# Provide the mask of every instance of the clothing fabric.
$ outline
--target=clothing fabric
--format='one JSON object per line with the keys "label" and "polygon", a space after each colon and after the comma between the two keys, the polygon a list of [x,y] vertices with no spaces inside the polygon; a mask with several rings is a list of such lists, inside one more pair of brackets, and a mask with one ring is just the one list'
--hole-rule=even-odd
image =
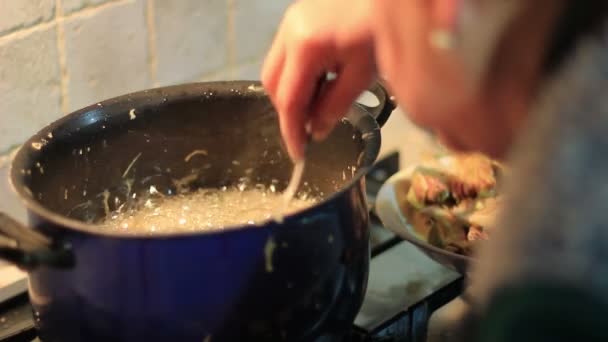
{"label": "clothing fabric", "polygon": [[513,170],[503,189],[506,205],[490,241],[481,246],[478,256],[480,262],[472,268],[470,291],[482,311],[495,292],[506,287],[547,283],[577,288],[594,294],[608,302],[608,29],[601,34],[587,38],[579,43],[576,49],[543,88],[525,129],[513,150],[509,163]]}

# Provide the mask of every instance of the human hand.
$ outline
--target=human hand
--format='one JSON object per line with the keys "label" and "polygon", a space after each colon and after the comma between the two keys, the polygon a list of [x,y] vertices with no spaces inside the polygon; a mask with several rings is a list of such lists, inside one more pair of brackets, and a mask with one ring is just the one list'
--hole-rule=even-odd
{"label": "human hand", "polygon": [[[309,122],[314,140],[321,140],[325,138],[361,92],[372,82],[375,71],[373,56],[373,40],[370,21],[369,0],[301,0],[296,2],[287,10],[264,64],[261,78],[265,88],[279,114],[281,133],[286,143],[290,156],[295,160],[302,158],[306,136],[305,126]],[[329,72],[337,73],[337,78],[325,85],[319,96],[315,97],[319,78]]]}
{"label": "human hand", "polygon": [[398,101],[416,125],[433,131],[442,143],[453,150],[464,152],[482,152],[496,158],[505,157],[511,143],[518,134],[529,111],[527,106],[534,101],[537,63],[543,55],[542,30],[536,30],[545,21],[548,14],[543,12],[542,19],[528,1],[429,0],[420,1],[383,0],[372,1],[373,31],[377,65]]}

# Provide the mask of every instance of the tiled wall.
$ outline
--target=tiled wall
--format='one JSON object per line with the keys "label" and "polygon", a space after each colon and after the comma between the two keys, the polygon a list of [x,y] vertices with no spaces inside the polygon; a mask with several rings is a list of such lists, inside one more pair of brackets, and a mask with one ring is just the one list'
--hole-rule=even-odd
{"label": "tiled wall", "polygon": [[203,80],[226,79],[258,79],[262,59],[269,46],[283,12],[292,0],[0,0],[0,155],[24,140],[37,130],[66,113],[107,98],[133,91],[156,86]]}
{"label": "tiled wall", "polygon": [[292,0],[0,0],[0,210],[24,221],[25,211],[10,191],[7,182],[7,169],[10,151],[42,127],[69,112],[110,97],[150,87],[195,81],[223,79],[258,79],[261,62],[284,11]]}

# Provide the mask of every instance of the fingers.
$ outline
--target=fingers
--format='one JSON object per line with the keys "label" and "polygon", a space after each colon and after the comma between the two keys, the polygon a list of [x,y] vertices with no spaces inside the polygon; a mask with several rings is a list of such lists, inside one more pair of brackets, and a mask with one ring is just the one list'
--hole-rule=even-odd
{"label": "fingers", "polygon": [[[327,135],[336,122],[345,112],[356,97],[371,81],[370,61],[362,62],[354,57],[365,55],[367,59],[373,58],[369,53],[369,45],[373,43],[368,11],[366,6],[355,6],[359,14],[345,16],[340,11],[349,1],[308,0],[296,2],[290,6],[279,28],[277,35],[265,60],[261,76],[263,84],[279,115],[281,132],[289,153],[293,160],[302,159],[306,137],[305,125],[313,119],[319,133],[315,134],[319,138]],[[314,101],[319,77],[329,71],[340,71],[337,82],[331,84],[320,94],[319,101]]]}
{"label": "fingers", "polygon": [[302,158],[306,139],[305,126],[311,115],[313,97],[318,78],[324,73],[325,64],[319,61],[326,60],[326,55],[331,57],[332,53],[326,45],[311,41],[295,42],[293,49],[287,50],[285,63],[276,92],[275,104],[279,113],[282,134],[285,140],[290,156],[295,160]]}
{"label": "fingers", "polygon": [[352,60],[342,68],[338,75],[337,79],[327,86],[315,107],[312,122],[313,138],[318,141],[325,139],[329,134],[339,120],[346,115],[350,107],[363,90],[365,90],[371,83],[373,79],[374,71],[372,60],[363,55],[362,57]]}
{"label": "fingers", "polygon": [[457,24],[457,18],[460,7],[460,3],[462,0],[441,0],[439,1],[431,2],[431,19],[436,22],[432,23],[434,29],[440,29],[452,32],[455,28]]}

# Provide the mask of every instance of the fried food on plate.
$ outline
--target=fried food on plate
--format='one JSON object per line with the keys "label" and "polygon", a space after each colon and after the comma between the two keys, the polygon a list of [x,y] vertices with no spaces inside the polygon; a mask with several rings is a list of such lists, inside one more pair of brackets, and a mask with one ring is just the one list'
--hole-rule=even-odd
{"label": "fried food on plate", "polygon": [[410,179],[410,185],[407,195],[407,201],[409,205],[416,209],[415,218],[409,218],[414,222],[419,233],[425,236],[428,242],[438,247],[458,253],[467,255],[471,253],[474,242],[481,240],[486,240],[490,237],[502,199],[497,193],[497,188],[504,167],[495,161],[481,154],[456,154],[426,162],[415,168]]}

